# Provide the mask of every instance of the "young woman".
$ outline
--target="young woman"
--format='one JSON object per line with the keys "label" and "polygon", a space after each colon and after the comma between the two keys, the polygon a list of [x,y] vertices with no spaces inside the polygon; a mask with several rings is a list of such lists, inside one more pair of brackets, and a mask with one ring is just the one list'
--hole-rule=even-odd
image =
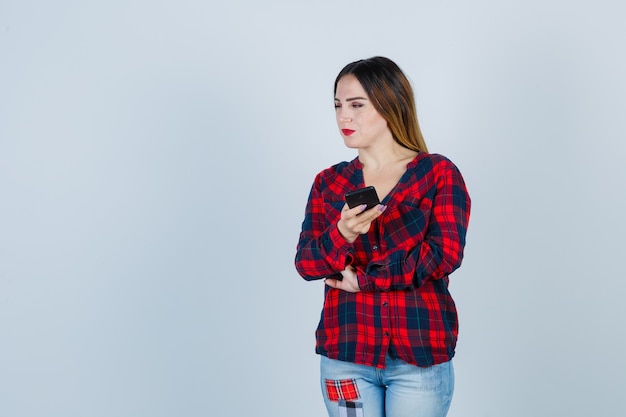
{"label": "young woman", "polygon": [[[319,173],[315,179],[307,204],[295,261],[297,271],[306,280],[325,279],[325,300],[316,336],[316,352],[321,355],[321,385],[329,416],[404,417],[446,416],[455,384],[452,364],[458,332],[456,308],[448,290],[449,275],[461,265],[470,210],[470,199],[460,172],[452,162],[440,155],[428,153],[418,125],[412,89],[406,77],[395,63],[383,56],[349,63],[336,78],[334,92],[337,123],[346,146],[358,150],[358,157],[350,162],[342,162]],[[366,211],[364,205],[349,209],[344,200],[344,194],[366,186],[374,186],[382,203]]]}

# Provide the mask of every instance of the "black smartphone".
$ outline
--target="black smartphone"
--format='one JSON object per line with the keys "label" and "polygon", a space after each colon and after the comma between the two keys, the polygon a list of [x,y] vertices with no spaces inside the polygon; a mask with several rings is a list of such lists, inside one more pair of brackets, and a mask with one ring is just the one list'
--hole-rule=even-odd
{"label": "black smartphone", "polygon": [[370,209],[374,207],[380,203],[375,189],[373,185],[353,191],[349,192],[345,194],[345,200],[349,207],[352,208],[365,204],[368,205],[364,211]]}

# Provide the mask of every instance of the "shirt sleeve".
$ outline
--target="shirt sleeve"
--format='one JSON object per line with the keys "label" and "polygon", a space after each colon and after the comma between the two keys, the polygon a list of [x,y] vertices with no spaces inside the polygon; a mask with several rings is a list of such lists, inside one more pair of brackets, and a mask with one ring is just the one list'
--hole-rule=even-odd
{"label": "shirt sleeve", "polygon": [[412,248],[401,245],[391,249],[384,258],[370,262],[362,271],[356,271],[361,291],[383,291],[404,289],[421,286],[428,280],[435,280],[451,274],[461,265],[465,243],[471,203],[461,172],[450,162],[449,166],[440,173],[436,182],[436,190],[431,211],[426,219],[422,212],[420,222],[427,229],[422,238]]}
{"label": "shirt sleeve", "polygon": [[[295,259],[296,270],[306,280],[322,279],[339,273],[352,263],[354,247],[342,236],[337,227],[337,221],[332,221],[333,216],[327,213],[328,207],[325,203],[322,193],[322,180],[318,174],[310,192],[306,208]],[[337,207],[339,216],[342,208]]]}

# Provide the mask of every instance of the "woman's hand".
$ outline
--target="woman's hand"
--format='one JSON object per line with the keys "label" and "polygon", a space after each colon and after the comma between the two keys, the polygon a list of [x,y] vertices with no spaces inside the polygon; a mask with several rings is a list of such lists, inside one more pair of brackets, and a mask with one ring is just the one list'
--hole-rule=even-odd
{"label": "woman's hand", "polygon": [[385,211],[386,206],[380,204],[364,212],[365,205],[358,206],[351,209],[345,204],[342,210],[341,217],[337,225],[339,231],[342,235],[349,243],[353,243],[355,241],[359,234],[364,234],[368,232],[372,222]]}
{"label": "woman's hand", "polygon": [[331,287],[336,289],[340,289],[349,292],[355,293],[361,291],[358,282],[355,269],[351,266],[348,266],[345,270],[341,271],[342,278],[344,279],[340,280],[329,278],[325,280],[325,284]]}

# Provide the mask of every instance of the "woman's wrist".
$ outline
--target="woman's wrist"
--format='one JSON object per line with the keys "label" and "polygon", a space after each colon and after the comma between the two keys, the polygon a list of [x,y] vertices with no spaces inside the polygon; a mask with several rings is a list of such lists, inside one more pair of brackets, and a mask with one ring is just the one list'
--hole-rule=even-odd
{"label": "woman's wrist", "polygon": [[349,243],[353,243],[356,239],[358,235],[356,234],[355,234],[351,237],[349,233],[348,233],[342,229],[343,226],[342,219],[340,219],[337,224],[337,228],[339,232],[344,238]]}

